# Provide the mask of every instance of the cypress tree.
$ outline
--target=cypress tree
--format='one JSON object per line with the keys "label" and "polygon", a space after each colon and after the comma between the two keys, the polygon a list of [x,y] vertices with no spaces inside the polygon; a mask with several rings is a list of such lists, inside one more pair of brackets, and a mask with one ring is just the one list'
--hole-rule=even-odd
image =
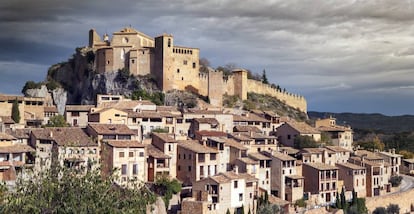
{"label": "cypress tree", "polygon": [[265,84],[269,84],[266,74],[266,72],[267,71],[263,70],[262,77],[262,82]]}
{"label": "cypress tree", "polygon": [[12,118],[15,123],[19,123],[20,121],[20,115],[19,106],[17,98],[16,98],[13,103],[12,106]]}

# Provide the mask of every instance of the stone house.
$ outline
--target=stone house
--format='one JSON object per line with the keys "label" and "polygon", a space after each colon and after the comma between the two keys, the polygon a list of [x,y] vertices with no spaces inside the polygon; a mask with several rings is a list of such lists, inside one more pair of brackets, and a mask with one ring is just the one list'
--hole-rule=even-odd
{"label": "stone house", "polygon": [[[196,181],[193,186],[193,200],[183,200],[182,213],[224,213],[228,210],[232,213],[242,213],[240,212],[248,213],[250,208],[251,212],[255,213],[257,189],[257,179],[246,173],[240,173],[236,170],[235,172],[231,171],[222,173]],[[202,209],[204,205],[208,209]],[[198,207],[193,205],[198,204]],[[243,211],[240,210],[244,207]]]}
{"label": "stone house", "polygon": [[4,132],[0,132],[0,181],[10,182],[11,181],[15,181],[18,175],[27,167],[31,167],[31,161],[29,158],[31,157],[31,153],[34,152],[34,149],[26,144],[21,143],[17,142],[15,137]]}
{"label": "stone house", "polygon": [[350,163],[337,163],[336,166],[340,170],[338,171],[340,180],[343,180],[345,189],[346,191],[350,191],[355,190],[355,193],[356,191],[358,197],[366,197],[366,171],[365,167],[364,167]]}
{"label": "stone house", "polygon": [[255,176],[258,180],[258,187],[261,193],[262,192],[266,192],[270,193],[271,185],[271,158],[259,152],[255,152],[257,153],[250,153],[249,152],[248,157],[255,161],[259,162],[259,167],[257,168]]}
{"label": "stone house", "polygon": [[334,151],[324,148],[303,148],[300,153],[301,154],[303,163],[322,163],[334,166],[337,161],[336,153]]}
{"label": "stone house", "polygon": [[89,137],[83,129],[76,127],[59,127],[57,128],[50,128],[36,129],[31,132],[30,139],[30,145],[36,150],[35,167],[37,171],[50,169],[54,164],[67,167],[79,169],[82,171],[96,167],[99,163],[99,149],[98,144]]}
{"label": "stone house", "polygon": [[379,152],[378,155],[382,157],[390,166],[391,171],[391,175],[399,175],[399,169],[401,165],[401,160],[403,156],[395,152],[395,149],[390,149],[388,152],[384,151],[383,152]]}
{"label": "stone house", "polygon": [[255,127],[261,131],[263,135],[269,135],[272,130],[271,123],[271,121],[252,113],[244,113],[240,115],[235,114],[234,116],[233,114],[233,122],[234,126],[251,126]]}
{"label": "stone house", "polygon": [[128,117],[128,113],[125,111],[110,107],[111,108],[100,108],[102,109],[96,108],[92,108],[90,114],[89,112],[89,117],[88,122],[92,123],[113,124],[127,124]]}
{"label": "stone house", "polygon": [[66,120],[71,126],[84,128],[86,127],[88,123],[89,113],[91,109],[95,107],[96,106],[90,105],[66,105],[65,107],[65,111],[64,115]]}
{"label": "stone house", "polygon": [[102,176],[109,176],[112,172],[117,178],[116,182],[122,185],[128,186],[129,182],[134,181],[143,182],[147,182],[147,154],[146,150],[145,145],[135,140],[108,140],[104,139],[102,143],[102,153],[101,157],[102,169]]}
{"label": "stone house", "polygon": [[389,182],[391,175],[391,165],[388,163],[380,156],[376,153],[364,150],[358,150],[354,152],[354,155],[349,160],[351,163],[362,166],[366,168],[366,186],[367,190],[366,193],[368,197],[376,196],[385,194],[391,191],[391,185]]}
{"label": "stone house", "polygon": [[148,170],[147,177],[148,175],[147,181],[152,182],[153,182],[158,178],[156,177],[164,176],[172,178],[170,174],[171,170],[171,157],[167,155],[152,144],[147,144],[146,147],[147,152],[148,156],[147,161],[147,166]]}
{"label": "stone house", "polygon": [[93,123],[89,123],[87,127],[86,126],[87,133],[99,143],[103,140],[137,140],[136,138],[137,131],[131,130],[127,125],[123,124],[107,124]]}
{"label": "stone house", "polygon": [[177,151],[178,147],[177,144],[178,142],[174,139],[173,135],[168,134],[164,133],[153,133],[152,136],[152,145],[158,149],[166,155],[170,157],[169,162],[169,174],[171,178],[176,178],[177,176]]}
{"label": "stone house", "polygon": [[319,119],[315,121],[315,127],[322,133],[323,133],[327,134],[330,138],[334,146],[339,146],[349,150],[352,150],[353,137],[353,132],[350,126],[345,126],[337,125],[336,122],[336,118],[330,117],[329,118],[323,119]]}
{"label": "stone house", "polygon": [[304,122],[297,122],[293,120],[288,120],[278,127],[277,128],[276,135],[279,143],[284,144],[282,145],[287,146],[294,147],[294,141],[297,136],[309,136],[318,143],[321,139],[321,135],[320,131],[317,130]]}
{"label": "stone house", "polygon": [[277,137],[265,135],[260,133],[252,132],[245,133],[243,132],[240,132],[236,133],[228,134],[230,135],[228,136],[241,144],[247,148],[248,148],[248,153],[255,153],[263,151],[272,151],[272,150],[276,151],[278,146],[278,142],[276,138]]}
{"label": "stone house", "polygon": [[177,146],[177,153],[178,157],[177,162],[177,178],[184,183],[182,185],[190,185],[196,181],[206,177],[214,175],[218,173],[218,166],[220,162],[217,150],[206,146],[201,145],[198,141],[190,140],[186,140],[184,141],[178,141]]}
{"label": "stone house", "polygon": [[302,174],[302,170],[301,166],[297,164],[297,160],[294,158],[284,153],[278,152],[273,152],[269,153],[264,153],[271,158],[271,187],[270,189],[272,194],[284,200],[291,202],[295,202],[303,197],[304,187],[304,177],[300,174]]}
{"label": "stone house", "polygon": [[305,179],[304,190],[305,193],[310,193],[310,200],[318,204],[327,204],[335,202],[336,198],[336,194],[338,185],[338,168],[334,166],[326,164],[320,163],[303,163],[302,168],[302,173]]}

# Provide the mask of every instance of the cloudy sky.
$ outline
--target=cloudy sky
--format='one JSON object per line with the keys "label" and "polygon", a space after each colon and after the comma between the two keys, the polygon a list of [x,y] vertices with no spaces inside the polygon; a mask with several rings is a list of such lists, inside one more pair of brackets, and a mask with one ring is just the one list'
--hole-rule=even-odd
{"label": "cloudy sky", "polygon": [[114,32],[130,25],[140,31],[153,37],[165,33],[174,34],[175,44],[200,48],[200,56],[208,59],[214,67],[231,63],[258,73],[265,69],[269,80],[292,92],[304,95],[308,99],[308,110],[339,112],[376,112],[389,115],[414,114],[414,3],[410,0],[276,0],[206,0],[202,1],[190,0],[173,1],[169,0],[90,0],[86,1],[52,0],[1,0],[0,8],[0,93],[19,94],[26,80],[42,81],[49,66],[65,60],[73,54],[76,47],[88,45],[88,30],[93,27],[101,34]]}

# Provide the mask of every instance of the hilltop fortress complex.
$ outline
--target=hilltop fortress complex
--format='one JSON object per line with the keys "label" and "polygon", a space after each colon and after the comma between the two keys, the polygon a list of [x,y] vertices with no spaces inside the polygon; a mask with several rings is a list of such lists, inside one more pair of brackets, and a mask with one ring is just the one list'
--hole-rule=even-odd
{"label": "hilltop fortress complex", "polygon": [[154,38],[144,34],[130,27],[128,27],[116,32],[114,32],[111,39],[106,33],[102,39],[94,29],[91,29],[89,33],[89,47],[96,51],[95,64],[97,73],[116,72],[120,69],[127,68],[133,76],[153,75],[160,89],[165,92],[171,90],[181,90],[190,91],[203,96],[208,96],[211,104],[215,106],[221,106],[223,94],[236,95],[243,100],[247,99],[247,92],[253,92],[272,96],[284,102],[288,105],[305,112],[307,111],[307,103],[303,96],[277,90],[269,85],[258,81],[247,78],[247,71],[242,69],[233,70],[232,74],[226,78],[223,78],[223,72],[216,70],[211,70],[207,73],[199,72],[199,49],[174,45],[174,37],[170,34],[163,34]]}

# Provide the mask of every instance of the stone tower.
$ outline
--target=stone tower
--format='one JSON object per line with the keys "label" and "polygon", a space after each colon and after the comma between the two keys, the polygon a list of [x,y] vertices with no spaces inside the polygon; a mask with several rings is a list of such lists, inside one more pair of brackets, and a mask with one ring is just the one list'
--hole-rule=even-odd
{"label": "stone tower", "polygon": [[223,72],[218,70],[209,70],[208,77],[208,95],[210,102],[211,105],[221,107],[223,102],[222,101],[222,95],[224,94],[223,81]]}
{"label": "stone tower", "polygon": [[155,74],[158,86],[164,91],[170,90],[174,88],[172,83],[173,73],[173,59],[171,56],[173,52],[173,36],[171,35],[164,34],[155,38],[155,43],[154,56],[155,60],[154,69],[154,74]]}
{"label": "stone tower", "polygon": [[231,72],[233,72],[234,84],[234,94],[236,95],[243,100],[246,100],[247,98],[247,88],[248,90],[247,83],[247,71],[243,69],[236,69]]}

